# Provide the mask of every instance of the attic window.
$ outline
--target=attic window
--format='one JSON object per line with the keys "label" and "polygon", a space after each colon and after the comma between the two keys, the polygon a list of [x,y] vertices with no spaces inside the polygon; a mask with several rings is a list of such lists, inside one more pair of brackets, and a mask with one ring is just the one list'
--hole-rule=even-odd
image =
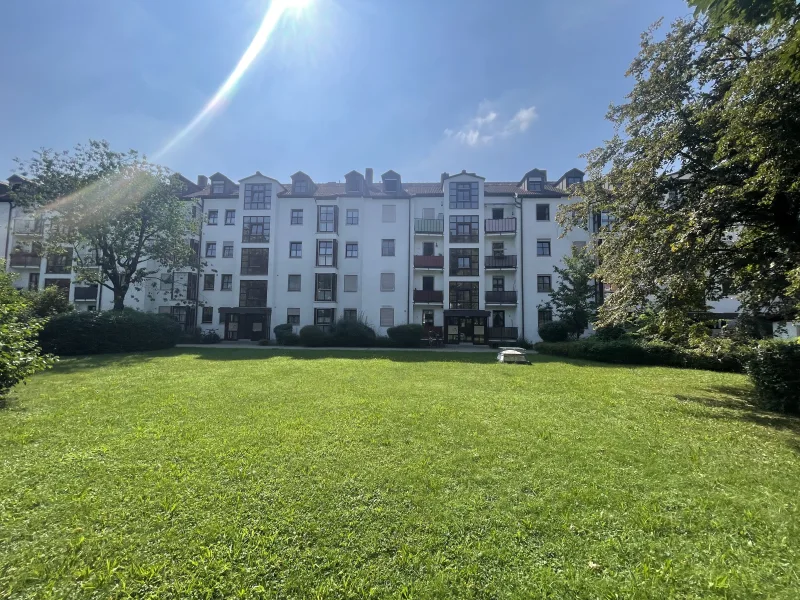
{"label": "attic window", "polygon": [[384,179],[384,192],[397,192],[398,188],[398,183],[397,179]]}
{"label": "attic window", "polygon": [[306,193],[308,192],[308,181],[304,179],[299,179],[294,182],[294,186],[293,193],[297,194]]}
{"label": "attic window", "polygon": [[224,182],[223,180],[219,180],[213,181],[212,179],[212,194],[223,194],[224,192]]}
{"label": "attic window", "polygon": [[527,187],[528,191],[539,192],[543,191],[543,181],[542,177],[530,177],[527,183]]}
{"label": "attic window", "polygon": [[581,177],[577,176],[570,176],[566,178],[566,183],[568,187],[582,183],[581,182]]}
{"label": "attic window", "polygon": [[361,183],[358,177],[354,176],[346,180],[346,192],[361,192]]}

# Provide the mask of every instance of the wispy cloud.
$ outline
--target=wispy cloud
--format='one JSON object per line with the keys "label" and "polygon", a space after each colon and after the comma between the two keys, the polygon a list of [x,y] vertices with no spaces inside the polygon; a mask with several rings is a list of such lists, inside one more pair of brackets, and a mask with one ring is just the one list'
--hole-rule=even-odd
{"label": "wispy cloud", "polygon": [[454,140],[466,146],[474,147],[491,144],[494,140],[509,137],[526,131],[538,116],[535,106],[524,107],[519,109],[510,119],[503,119],[499,113],[491,108],[491,103],[484,101],[479,106],[475,116],[469,119],[464,125],[457,129],[448,128],[444,130],[444,136]]}

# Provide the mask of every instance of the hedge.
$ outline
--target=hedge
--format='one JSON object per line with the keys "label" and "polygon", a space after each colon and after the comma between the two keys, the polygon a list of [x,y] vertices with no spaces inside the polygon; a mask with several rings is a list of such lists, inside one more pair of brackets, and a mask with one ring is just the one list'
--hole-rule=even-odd
{"label": "hedge", "polygon": [[173,347],[179,340],[182,332],[179,324],[167,315],[145,313],[132,310],[123,311],[87,312],[76,312],[59,315],[50,319],[40,333],[39,340],[43,351],[63,356],[72,355],[114,353],[165,349]]}
{"label": "hedge", "polygon": [[331,336],[315,325],[308,325],[301,328],[299,334],[299,341],[301,345],[311,347],[322,347],[331,345],[330,340]]}
{"label": "hedge", "polygon": [[340,319],[331,327],[330,336],[330,345],[345,347],[369,347],[375,345],[376,334],[366,321],[359,318],[360,319]]}
{"label": "hedge", "polygon": [[800,342],[794,341],[770,341],[760,342],[747,365],[747,372],[754,384],[756,393],[755,404],[764,409],[787,413],[800,413]]}
{"label": "hedge", "polygon": [[285,339],[287,335],[293,334],[293,325],[286,323],[276,325],[273,329],[275,336],[276,343],[280,345],[285,345]]}
{"label": "hedge", "polygon": [[387,334],[390,340],[399,347],[420,347],[424,333],[424,329],[422,325],[416,324],[406,324],[393,327],[387,328]]}
{"label": "hedge", "polygon": [[570,327],[564,322],[556,320],[556,321],[547,322],[540,326],[538,330],[539,335],[544,342],[556,343],[557,342],[564,342],[568,340],[571,333]]}

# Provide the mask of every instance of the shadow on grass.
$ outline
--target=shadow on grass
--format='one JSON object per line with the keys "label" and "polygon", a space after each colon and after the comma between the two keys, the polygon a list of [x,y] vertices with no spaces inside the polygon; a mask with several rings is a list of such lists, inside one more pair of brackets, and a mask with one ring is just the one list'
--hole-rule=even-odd
{"label": "shadow on grass", "polygon": [[100,367],[123,367],[140,365],[161,357],[177,355],[181,353],[172,350],[162,350],[149,352],[122,354],[91,355],[59,357],[59,361],[52,368],[37,374],[37,378],[68,373],[76,373]]}

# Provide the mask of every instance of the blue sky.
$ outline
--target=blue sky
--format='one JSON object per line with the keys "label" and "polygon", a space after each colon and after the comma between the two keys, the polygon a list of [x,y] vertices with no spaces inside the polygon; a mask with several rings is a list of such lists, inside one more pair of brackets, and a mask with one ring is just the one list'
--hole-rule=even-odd
{"label": "blue sky", "polygon": [[[190,177],[221,171],[236,180],[258,171],[285,181],[299,169],[318,181],[339,181],[351,169],[397,170],[405,181],[437,180],[441,171],[471,170],[492,180],[517,180],[530,168],[545,168],[553,180],[570,168],[585,166],[579,155],[601,144],[613,131],[604,116],[610,102],[621,100],[632,84],[623,74],[638,51],[639,34],[660,16],[668,22],[690,12],[683,0],[317,0],[299,17],[286,17],[222,109],[159,160]],[[4,83],[0,88],[0,176],[12,173],[14,156],[29,157],[40,146],[65,149],[90,138],[107,138],[115,148],[156,153],[203,108],[237,63],[258,28],[270,0],[219,1],[215,0],[13,0],[4,10],[0,54],[5,59]]]}

